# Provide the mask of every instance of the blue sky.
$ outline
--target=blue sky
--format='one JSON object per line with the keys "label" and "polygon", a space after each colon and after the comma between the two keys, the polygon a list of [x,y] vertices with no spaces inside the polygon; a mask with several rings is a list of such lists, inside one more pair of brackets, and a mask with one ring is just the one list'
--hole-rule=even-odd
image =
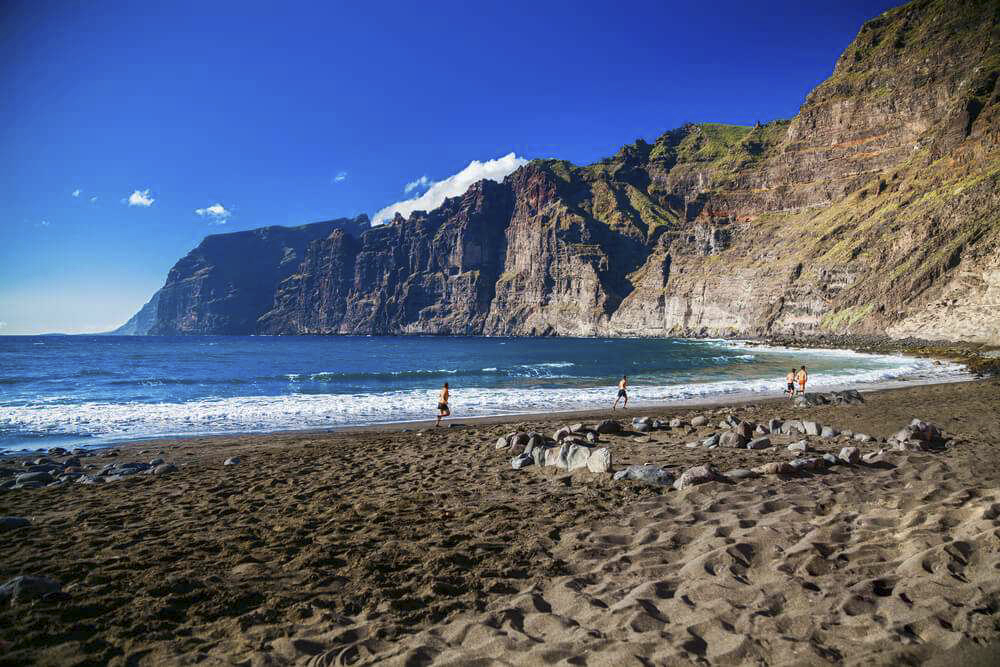
{"label": "blue sky", "polygon": [[105,331],[122,323],[162,284],[170,267],[206,234],[374,213],[464,171],[467,177],[506,166],[489,160],[558,157],[589,164],[639,137],[649,139],[688,120],[744,124],[794,116],[808,91],[825,78],[863,21],[898,3],[831,0],[762,3],[708,2],[301,3],[297,2],[5,2],[0,5],[0,155],[0,334]]}

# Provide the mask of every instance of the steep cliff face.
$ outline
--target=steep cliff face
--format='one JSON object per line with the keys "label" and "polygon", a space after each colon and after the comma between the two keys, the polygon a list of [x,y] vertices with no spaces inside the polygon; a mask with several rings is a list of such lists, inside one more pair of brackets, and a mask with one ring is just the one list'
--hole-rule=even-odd
{"label": "steep cliff face", "polygon": [[305,250],[312,241],[329,236],[335,229],[359,236],[369,225],[367,216],[352,220],[344,219],[289,228],[274,226],[249,231],[209,236],[171,269],[165,285],[159,292],[156,321],[148,333],[155,335],[198,334],[240,334],[257,332],[257,320],[270,308],[278,285],[299,267]]}
{"label": "steep cliff face", "polygon": [[[434,333],[510,335],[628,335],[856,332],[1000,342],[1000,194],[1000,88],[1000,1],[918,0],[867,22],[836,64],[833,75],[809,94],[796,118],[747,128],[714,124],[689,125],[666,133],[651,144],[640,140],[613,157],[583,168],[558,160],[533,161],[499,183],[483,182],[439,208],[356,235],[343,230],[324,233],[289,255],[271,259],[280,270],[250,287],[240,267],[205,278],[203,261],[190,256],[176,266],[161,297],[156,331],[232,333]],[[218,317],[219,302],[239,301],[241,317]]]}
{"label": "steep cliff face", "polygon": [[147,335],[156,323],[158,305],[160,292],[158,290],[142,308],[123,325],[113,331],[107,333],[107,335],[138,336]]}

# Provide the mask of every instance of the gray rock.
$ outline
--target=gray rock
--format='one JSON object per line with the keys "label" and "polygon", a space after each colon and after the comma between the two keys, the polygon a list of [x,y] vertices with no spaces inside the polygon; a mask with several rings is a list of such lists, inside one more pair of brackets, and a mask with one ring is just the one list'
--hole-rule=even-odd
{"label": "gray rock", "polygon": [[567,453],[566,459],[568,471],[573,469],[588,467],[588,463],[591,453],[589,446],[578,444],[571,444]]}
{"label": "gray rock", "polygon": [[49,449],[47,453],[51,456],[65,456],[70,453],[65,449],[61,447],[55,447]]}
{"label": "gray rock", "polygon": [[718,445],[720,440],[720,435],[716,433],[702,440],[702,445],[706,447],[713,447]]}
{"label": "gray rock", "polygon": [[162,463],[153,468],[151,472],[156,475],[161,475],[170,473],[178,471],[175,465],[167,463]]}
{"label": "gray rock", "polygon": [[758,437],[763,436],[770,435],[770,431],[768,427],[762,424],[758,424],[754,430],[753,435]]}
{"label": "gray rock", "polygon": [[669,421],[669,426],[673,429],[680,428],[687,425],[687,422],[679,418],[674,418]]}
{"label": "gray rock", "polygon": [[822,431],[822,426],[814,421],[802,421],[804,432],[808,435],[815,436],[819,436]]}
{"label": "gray rock", "polygon": [[787,462],[781,461],[776,461],[767,463],[752,469],[753,472],[764,475],[791,474],[797,471]]}
{"label": "gray rock", "polygon": [[870,442],[875,439],[868,434],[862,433],[855,433],[853,437],[854,440],[863,443]]}
{"label": "gray rock", "polygon": [[238,457],[231,457],[224,460],[224,465],[228,466],[233,465],[237,465],[241,463],[241,459]]}
{"label": "gray rock", "polygon": [[860,450],[856,447],[844,447],[840,450],[839,457],[842,462],[851,464],[855,464],[859,462],[861,457]]}
{"label": "gray rock", "polygon": [[603,447],[595,449],[591,452],[587,462],[587,466],[590,471],[594,473],[609,473],[612,469],[612,456],[611,451],[607,448]]}
{"label": "gray rock", "polygon": [[45,457],[41,457],[32,461],[30,464],[26,463],[24,464],[25,466],[32,465],[37,465],[35,466],[44,465],[51,465],[56,463],[53,460]]}
{"label": "gray rock", "polygon": [[9,600],[16,603],[21,600],[36,599],[52,593],[57,593],[61,591],[61,584],[57,581],[44,577],[22,575],[9,580],[0,587],[0,600]]}
{"label": "gray rock", "polygon": [[529,437],[525,446],[524,452],[527,453],[536,447],[544,446],[545,442],[544,436],[540,434],[536,433],[530,433]]}
{"label": "gray rock", "polygon": [[872,465],[887,462],[887,457],[885,449],[881,449],[877,452],[872,452],[864,455],[860,458],[865,464]]}
{"label": "gray rock", "polygon": [[919,440],[912,439],[905,441],[896,441],[892,448],[896,451],[926,451],[928,448],[926,444]]}
{"label": "gray rock", "polygon": [[795,420],[788,420],[790,421],[783,422],[780,428],[780,433],[786,435],[797,435],[804,434],[805,430],[801,421]]}
{"label": "gray rock", "polygon": [[83,475],[76,479],[76,484],[91,485],[103,484],[106,480],[102,477],[98,477],[87,475]]}
{"label": "gray rock", "polygon": [[805,440],[802,440],[795,443],[788,445],[787,450],[794,452],[805,452],[810,451],[809,443]]}
{"label": "gray rock", "polygon": [[521,454],[511,460],[511,467],[516,470],[533,464],[534,460],[532,456],[528,454]]}
{"label": "gray rock", "polygon": [[738,468],[726,472],[725,476],[731,479],[736,480],[759,477],[759,474],[747,469]]}
{"label": "gray rock", "polygon": [[545,465],[568,470],[568,460],[569,450],[573,445],[562,444],[552,448],[547,449],[545,453]]}
{"label": "gray rock", "polygon": [[15,529],[30,526],[31,522],[27,519],[19,517],[3,516],[0,519],[0,532],[4,532]]}
{"label": "gray rock", "polygon": [[789,464],[792,468],[798,471],[815,471],[824,469],[827,467],[827,463],[823,458],[815,457],[811,457],[807,458],[799,458],[792,460]]}
{"label": "gray rock", "polygon": [[543,441],[533,446],[530,444],[526,446],[524,453],[531,456],[535,465],[540,466],[545,465],[546,452],[550,449]]}
{"label": "gray rock", "polygon": [[22,486],[29,483],[47,484],[53,481],[53,477],[47,472],[42,471],[40,472],[28,472],[20,474],[16,478],[16,484]]}
{"label": "gray rock", "polygon": [[836,437],[839,433],[836,429],[830,426],[823,426],[823,427],[819,435],[823,438],[832,438]]}
{"label": "gray rock", "polygon": [[645,433],[652,430],[651,424],[646,422],[639,422],[641,423],[634,424],[633,427],[634,430],[641,433]]}
{"label": "gray rock", "polygon": [[706,425],[708,422],[708,418],[702,415],[698,415],[691,420],[691,426],[696,427],[700,427]]}
{"label": "gray rock", "polygon": [[646,416],[640,417],[636,416],[638,417],[633,417],[632,422],[633,425],[641,424],[645,424],[652,425],[652,418]]}
{"label": "gray rock", "polygon": [[27,467],[26,472],[32,473],[37,472],[49,472],[47,473],[57,472],[62,470],[62,466],[53,464],[47,464],[43,465],[32,465]]}
{"label": "gray rock", "polygon": [[739,448],[744,448],[748,441],[747,438],[741,433],[734,431],[727,431],[720,436],[718,443],[720,447]]}
{"label": "gray rock", "polygon": [[569,430],[573,433],[582,433],[586,430],[584,424],[580,423],[576,423],[569,426]]}
{"label": "gray rock", "polygon": [[773,418],[768,421],[768,428],[771,433],[775,433],[780,431],[783,422],[779,419]]}
{"label": "gray rock", "polygon": [[685,444],[686,449],[687,448],[695,448],[701,446],[702,443],[697,441],[693,441],[695,442],[689,442]]}
{"label": "gray rock", "polygon": [[495,448],[497,450],[508,449],[508,439],[505,437],[501,437],[496,441]]}
{"label": "gray rock", "polygon": [[747,444],[747,449],[763,449],[771,447],[771,440],[767,437],[759,437],[752,440]]}
{"label": "gray rock", "polygon": [[835,465],[841,463],[840,459],[835,455],[831,453],[825,453],[822,457],[827,463],[829,465]]}
{"label": "gray rock", "polygon": [[656,486],[670,486],[674,481],[674,476],[668,471],[660,467],[646,464],[648,465],[632,465],[615,473],[613,477],[614,480],[628,480],[637,481]]}
{"label": "gray rock", "polygon": [[687,469],[674,483],[674,489],[681,490],[696,485],[708,482],[717,481],[727,481],[727,478],[723,476],[710,464],[706,464]]}
{"label": "gray rock", "polygon": [[732,426],[732,431],[742,436],[744,443],[752,438],[756,427],[755,423],[748,421],[739,421],[738,423]]}
{"label": "gray rock", "polygon": [[603,420],[596,426],[596,431],[601,434],[615,434],[620,433],[622,429],[620,423],[614,420]]}
{"label": "gray rock", "polygon": [[599,441],[599,435],[596,431],[588,430],[585,435],[586,439],[589,444],[597,444]]}
{"label": "gray rock", "polygon": [[530,438],[529,434],[522,432],[516,432],[513,436],[509,441],[509,447],[514,449],[518,448],[523,447],[527,444]]}
{"label": "gray rock", "polygon": [[82,464],[79,458],[72,457],[63,461],[62,465],[65,467],[80,467]]}

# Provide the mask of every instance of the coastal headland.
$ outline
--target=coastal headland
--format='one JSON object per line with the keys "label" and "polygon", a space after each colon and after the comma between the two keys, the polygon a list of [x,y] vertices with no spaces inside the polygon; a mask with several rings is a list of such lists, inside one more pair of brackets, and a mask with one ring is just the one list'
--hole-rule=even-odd
{"label": "coastal headland", "polygon": [[[795,407],[785,399],[743,404],[573,415],[586,425],[615,417],[623,431],[597,435],[618,470],[649,463],[679,480],[688,469],[709,465],[723,477],[682,488],[551,466],[511,467],[512,450],[496,445],[509,432],[538,432],[550,437],[569,422],[563,415],[489,420],[435,429],[430,423],[332,432],[210,437],[142,442],[81,458],[85,473],[163,458],[164,473],[124,475],[114,482],[0,492],[0,514],[27,522],[5,522],[0,537],[5,573],[44,577],[52,588],[25,586],[0,608],[0,664],[442,664],[494,663],[517,664],[793,664],[995,663],[1000,632],[1000,380],[985,380],[869,392],[861,404]],[[703,441],[743,423],[776,424],[772,420],[816,422],[839,433],[825,437],[775,429],[768,448],[705,447]],[[935,425],[942,433],[935,447],[895,445],[891,439],[915,418]],[[807,456],[839,455],[854,446],[862,460],[791,470],[784,465]],[[644,433],[632,424],[641,415],[662,420]]]}

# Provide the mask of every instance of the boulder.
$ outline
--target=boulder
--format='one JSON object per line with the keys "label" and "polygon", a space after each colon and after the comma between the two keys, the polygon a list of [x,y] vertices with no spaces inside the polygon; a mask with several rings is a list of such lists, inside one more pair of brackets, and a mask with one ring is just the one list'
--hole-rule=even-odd
{"label": "boulder", "polygon": [[47,484],[54,481],[52,476],[47,472],[42,471],[38,472],[28,472],[20,474],[16,478],[16,484],[21,485],[33,483],[43,484]]}
{"label": "boulder", "polygon": [[523,453],[512,459],[511,463],[511,467],[516,470],[525,467],[534,463],[534,459],[531,455]]}
{"label": "boulder", "polygon": [[687,422],[679,418],[672,418],[669,422],[670,428],[675,429],[680,428],[687,425]]}
{"label": "boulder", "polygon": [[797,420],[788,420],[790,421],[783,422],[780,428],[780,433],[786,435],[799,435],[804,434],[805,431],[802,422]]}
{"label": "boulder", "polygon": [[719,473],[711,464],[706,464],[687,469],[674,483],[674,489],[681,490],[696,485],[708,482],[717,481],[725,481],[728,479]]}
{"label": "boulder", "polygon": [[823,438],[832,438],[836,437],[839,433],[836,429],[830,426],[823,426],[819,435]]}
{"label": "boulder", "polygon": [[173,464],[161,463],[152,469],[152,474],[161,475],[171,473],[177,471],[177,467]]}
{"label": "boulder", "polygon": [[771,440],[767,437],[760,437],[752,440],[747,444],[747,449],[763,449],[771,447]]}
{"label": "boulder", "polygon": [[844,447],[840,450],[839,457],[842,462],[850,464],[855,464],[859,462],[861,457],[860,450],[856,447]]}
{"label": "boulder", "polygon": [[777,461],[764,464],[760,466],[753,468],[752,471],[759,474],[764,475],[791,474],[795,472],[795,470],[789,463],[782,461]]}
{"label": "boulder", "polygon": [[767,427],[771,433],[775,433],[780,431],[783,422],[779,419],[773,418],[768,421]]}
{"label": "boulder", "polygon": [[794,452],[806,452],[811,450],[809,444],[806,440],[802,440],[795,443],[788,445],[787,450]]}
{"label": "boulder", "polygon": [[556,430],[553,435],[553,439],[558,443],[569,436],[572,433],[569,427],[564,426]]}
{"label": "boulder", "polygon": [[822,426],[814,421],[802,421],[803,428],[806,435],[817,436],[821,434],[822,430]]}
{"label": "boulder", "polygon": [[806,458],[798,458],[793,460],[788,464],[797,471],[815,471],[824,469],[827,467],[827,463],[823,458],[815,457],[810,457]]}
{"label": "boulder", "polygon": [[674,481],[674,477],[672,473],[658,466],[646,464],[648,465],[632,465],[615,473],[613,477],[614,480],[628,480],[637,481],[656,486],[670,486]]}
{"label": "boulder", "polygon": [[576,423],[569,426],[569,430],[573,433],[584,433],[586,429],[583,423]]}
{"label": "boulder", "polygon": [[573,469],[588,467],[588,462],[591,454],[591,450],[588,446],[579,444],[570,444],[566,457],[567,467],[568,470],[575,470]]}
{"label": "boulder", "polygon": [[728,431],[719,436],[718,444],[722,447],[737,448],[742,448],[747,444],[748,440],[743,434],[735,431]]}
{"label": "boulder", "polygon": [[508,448],[508,438],[502,436],[496,441],[495,448],[496,450],[500,450]]}
{"label": "boulder", "polygon": [[874,439],[873,437],[867,434],[863,433],[855,433],[853,437],[854,440],[860,442],[865,443],[873,441]]}
{"label": "boulder", "polygon": [[573,445],[563,444],[548,449],[545,453],[545,465],[568,470],[569,466],[568,458],[570,449]]}
{"label": "boulder", "polygon": [[745,441],[749,441],[753,437],[756,426],[753,422],[747,421],[741,421],[732,427],[732,431],[740,435]]}
{"label": "boulder", "polygon": [[30,526],[31,522],[27,519],[21,517],[3,516],[0,519],[0,532],[4,532],[15,529]]}
{"label": "boulder", "polygon": [[622,429],[620,423],[614,420],[603,420],[597,425],[596,430],[599,434],[615,434],[620,433]]}
{"label": "boulder", "polygon": [[888,462],[886,452],[883,448],[876,452],[871,452],[862,456],[861,459],[865,464],[872,465]]}
{"label": "boulder", "polygon": [[526,443],[524,446],[524,453],[528,453],[535,448],[540,446],[544,446],[545,442],[544,436],[538,433],[530,433]]}
{"label": "boulder", "polygon": [[529,434],[525,432],[517,432],[509,439],[509,448],[520,448],[525,446],[528,442],[530,438]]}
{"label": "boulder", "polygon": [[9,600],[13,602],[29,599],[36,599],[52,593],[57,593],[61,591],[61,584],[57,581],[44,577],[22,575],[9,580],[0,587],[0,600]]}
{"label": "boulder", "polygon": [[652,430],[651,424],[646,422],[642,422],[633,425],[633,430],[642,433],[646,433]]}
{"label": "boulder", "polygon": [[770,435],[770,431],[768,427],[762,424],[758,424],[754,430],[753,435],[758,437],[763,436]]}
{"label": "boulder", "polygon": [[594,473],[609,473],[612,469],[612,455],[608,448],[603,447],[591,450],[587,465],[588,469]]}
{"label": "boulder", "polygon": [[718,445],[720,440],[720,436],[716,433],[702,440],[703,447],[714,447]]}
{"label": "boulder", "polygon": [[691,426],[696,427],[700,427],[706,425],[708,422],[708,418],[704,416],[700,415],[695,417],[691,421]]}
{"label": "boulder", "polygon": [[738,468],[726,472],[724,475],[730,479],[737,480],[757,477],[760,475],[751,470]]}
{"label": "boulder", "polygon": [[50,448],[47,452],[49,456],[65,456],[69,454],[67,450],[61,447]]}
{"label": "boulder", "polygon": [[531,456],[535,465],[540,466],[545,465],[546,453],[550,448],[543,442],[535,445],[528,444],[523,453]]}
{"label": "boulder", "polygon": [[633,427],[634,427],[640,424],[645,424],[651,426],[653,419],[647,416],[641,417],[634,417],[632,420]]}

